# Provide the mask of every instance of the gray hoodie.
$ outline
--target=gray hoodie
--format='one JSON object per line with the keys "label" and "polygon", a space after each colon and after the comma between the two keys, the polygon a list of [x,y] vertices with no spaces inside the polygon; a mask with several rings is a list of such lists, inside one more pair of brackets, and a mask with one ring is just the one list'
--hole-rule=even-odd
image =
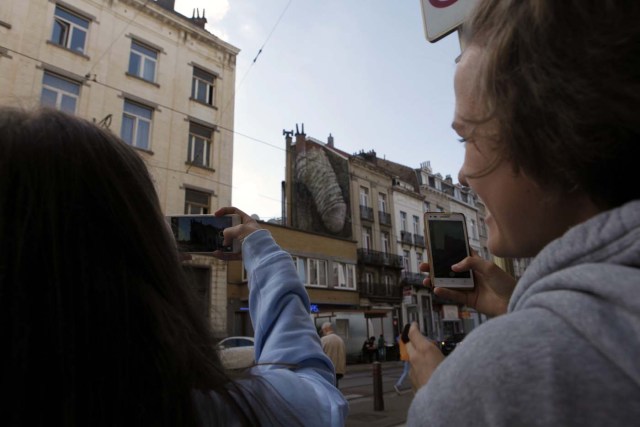
{"label": "gray hoodie", "polygon": [[569,230],[565,235],[546,246],[535,259],[515,288],[507,314],[495,318],[473,330],[462,343],[435,371],[428,384],[418,391],[409,411],[408,426],[453,426],[615,426],[640,425],[640,199],[601,214]]}

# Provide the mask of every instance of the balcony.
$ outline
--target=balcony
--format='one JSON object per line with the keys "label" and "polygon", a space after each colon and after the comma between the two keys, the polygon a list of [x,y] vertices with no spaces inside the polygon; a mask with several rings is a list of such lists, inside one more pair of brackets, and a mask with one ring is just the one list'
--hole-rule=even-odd
{"label": "balcony", "polygon": [[359,282],[358,287],[361,297],[374,298],[389,298],[400,299],[402,296],[402,287],[397,285],[388,284],[380,283],[373,283]]}
{"label": "balcony", "polygon": [[373,222],[374,221],[373,208],[361,205],[360,206],[360,218],[369,221]]}
{"label": "balcony", "polygon": [[400,239],[402,243],[406,244],[411,245],[413,244],[413,240],[412,235],[410,232],[406,231],[401,231],[400,234],[401,239]]}
{"label": "balcony", "polygon": [[379,221],[381,225],[391,226],[391,216],[389,213],[381,211],[379,211]]}
{"label": "balcony", "polygon": [[423,236],[415,234],[413,235],[414,239],[414,242],[415,246],[424,247],[425,247],[425,241],[424,236]]}
{"label": "balcony", "polygon": [[419,273],[415,273],[404,271],[402,271],[400,281],[401,279],[401,284],[405,285],[409,285],[422,286],[424,278],[427,277],[425,274]]}
{"label": "balcony", "polygon": [[403,267],[403,261],[401,256],[389,253],[385,253],[383,252],[366,249],[358,249],[358,262],[362,264],[367,264],[371,265],[384,266],[395,268],[399,268],[399,269]]}

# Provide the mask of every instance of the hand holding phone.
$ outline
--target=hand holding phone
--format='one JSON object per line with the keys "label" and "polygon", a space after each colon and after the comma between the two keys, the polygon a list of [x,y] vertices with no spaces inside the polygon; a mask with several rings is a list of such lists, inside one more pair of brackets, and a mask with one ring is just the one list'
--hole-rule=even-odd
{"label": "hand holding phone", "polygon": [[228,244],[224,244],[224,230],[230,227],[240,224],[240,216],[236,214],[223,215],[225,216],[205,215],[181,215],[169,216],[168,220],[179,250],[182,252],[210,254],[220,250],[224,253],[240,253],[240,243],[237,239]]}
{"label": "hand holding phone", "polygon": [[[234,207],[224,207],[217,210],[214,214],[216,217],[231,215],[237,215],[239,218],[239,222],[237,225],[224,229],[224,242],[237,242],[240,247],[243,241],[243,240],[256,231],[262,229],[255,219],[239,209]],[[236,253],[228,253],[217,251],[213,255],[223,260],[238,260],[242,259],[242,255],[240,251]]]}
{"label": "hand holding phone", "polygon": [[451,268],[452,264],[456,264],[471,255],[468,240],[465,217],[460,213],[432,212],[426,212],[424,216],[425,220],[425,233],[427,237],[427,249],[430,269],[429,280],[434,287],[454,288],[464,290],[473,290],[475,286],[473,274],[471,270],[454,272]]}

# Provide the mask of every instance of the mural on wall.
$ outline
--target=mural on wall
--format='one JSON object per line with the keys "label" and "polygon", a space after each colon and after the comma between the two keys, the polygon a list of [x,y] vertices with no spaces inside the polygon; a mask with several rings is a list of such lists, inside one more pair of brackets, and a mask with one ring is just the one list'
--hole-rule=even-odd
{"label": "mural on wall", "polygon": [[304,141],[296,145],[294,164],[293,183],[293,223],[294,227],[301,229],[339,237],[350,238],[352,234],[350,212],[349,177],[348,160],[319,144],[309,141]]}

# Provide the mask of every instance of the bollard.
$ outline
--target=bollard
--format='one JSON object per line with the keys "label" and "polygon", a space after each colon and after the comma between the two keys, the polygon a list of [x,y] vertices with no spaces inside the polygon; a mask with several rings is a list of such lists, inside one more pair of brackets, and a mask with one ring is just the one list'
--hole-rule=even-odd
{"label": "bollard", "polygon": [[381,366],[380,362],[373,362],[372,367],[373,365],[372,377],[373,375],[373,383],[374,405],[374,411],[384,411],[383,389],[382,386],[382,373]]}

